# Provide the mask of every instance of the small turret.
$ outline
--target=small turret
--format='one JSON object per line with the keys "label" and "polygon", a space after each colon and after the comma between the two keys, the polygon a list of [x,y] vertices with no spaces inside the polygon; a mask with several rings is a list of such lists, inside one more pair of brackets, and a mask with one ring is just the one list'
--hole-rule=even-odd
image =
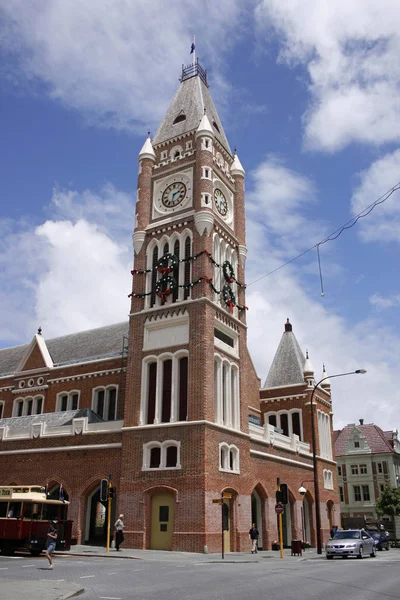
{"label": "small turret", "polygon": [[196,139],[200,136],[208,136],[214,138],[214,132],[206,113],[204,113],[198,128],[195,135]]}
{"label": "small turret", "polygon": [[321,385],[322,388],[329,393],[331,392],[331,384],[330,380],[327,375],[326,369],[325,368],[325,364],[323,364],[323,368],[321,380],[325,378],[325,381],[322,382]]}
{"label": "small turret", "polygon": [[309,357],[308,351],[306,351],[306,358],[303,369],[304,378],[309,387],[313,387],[314,385],[314,370],[313,366]]}
{"label": "small turret", "polygon": [[232,163],[230,171],[232,176],[239,175],[244,177],[245,175],[245,171],[241,163],[235,150],[233,163]]}
{"label": "small turret", "polygon": [[155,161],[156,160],[156,156],[150,137],[150,132],[148,132],[148,136],[139,154],[138,159],[139,161],[147,158],[148,159]]}

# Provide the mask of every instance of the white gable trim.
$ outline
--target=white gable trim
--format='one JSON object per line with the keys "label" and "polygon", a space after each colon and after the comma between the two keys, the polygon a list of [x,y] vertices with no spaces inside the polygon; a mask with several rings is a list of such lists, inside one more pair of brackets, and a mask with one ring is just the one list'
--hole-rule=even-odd
{"label": "white gable trim", "polygon": [[44,339],[42,335],[36,334],[35,335],[25,354],[18,365],[15,372],[17,373],[21,373],[23,368],[31,354],[36,344],[38,346],[45,364],[46,368],[51,369],[54,365]]}

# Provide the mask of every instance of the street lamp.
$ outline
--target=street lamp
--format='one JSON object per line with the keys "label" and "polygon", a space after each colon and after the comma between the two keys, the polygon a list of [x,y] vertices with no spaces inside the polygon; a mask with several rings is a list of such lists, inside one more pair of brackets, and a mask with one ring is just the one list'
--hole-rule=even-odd
{"label": "street lamp", "polygon": [[311,409],[311,419],[312,441],[313,468],[314,482],[315,509],[316,511],[316,527],[317,549],[317,554],[322,554],[321,525],[319,493],[319,485],[317,467],[316,440],[315,424],[314,420],[313,401],[314,395],[317,388],[324,380],[333,378],[356,374],[366,374],[366,369],[357,369],[355,371],[337,374],[324,377],[319,382],[315,384],[312,391],[310,403]]}

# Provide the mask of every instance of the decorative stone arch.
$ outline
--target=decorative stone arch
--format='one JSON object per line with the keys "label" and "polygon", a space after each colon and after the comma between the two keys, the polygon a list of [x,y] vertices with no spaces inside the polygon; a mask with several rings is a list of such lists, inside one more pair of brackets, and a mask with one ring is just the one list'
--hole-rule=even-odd
{"label": "decorative stone arch", "polygon": [[329,499],[326,503],[327,522],[329,530],[329,531],[332,529],[333,525],[338,525],[335,521],[335,506],[333,500]]}
{"label": "decorative stone arch", "polygon": [[302,500],[301,513],[301,518],[302,538],[303,542],[307,542],[314,546],[316,545],[316,540],[315,521],[314,517],[315,511],[314,499],[310,491],[308,489]]}
{"label": "decorative stone arch", "polygon": [[60,496],[60,487],[62,484],[63,495],[65,500],[69,500],[69,486],[65,486],[65,481],[61,478],[55,476],[49,478],[47,484],[48,496],[52,499],[58,500]]}
{"label": "decorative stone arch", "polygon": [[229,537],[229,549],[225,547],[226,551],[234,551],[232,552],[240,551],[242,547],[238,525],[238,505],[239,493],[235,488],[226,486],[221,491],[221,497],[223,493],[232,494],[232,498],[224,501],[224,503],[228,508],[227,516],[229,523],[229,533],[225,531],[227,541]]}
{"label": "decorative stone arch", "polygon": [[[75,529],[78,538],[78,542],[84,543],[90,539],[91,535],[91,521],[94,518],[92,514],[93,504],[96,500],[95,496],[99,493],[101,480],[105,478],[104,475],[98,475],[90,478],[88,482],[77,492],[78,503],[78,507],[75,507],[76,517],[77,522]],[[105,511],[103,511],[105,520],[107,517],[107,506],[105,505]],[[113,515],[111,515],[111,520],[113,519]]]}
{"label": "decorative stone arch", "polygon": [[262,484],[259,481],[254,487],[251,496],[251,523],[255,522],[260,535],[258,542],[259,548],[268,549],[270,546],[269,524],[267,518],[266,503],[268,499],[268,495]]}

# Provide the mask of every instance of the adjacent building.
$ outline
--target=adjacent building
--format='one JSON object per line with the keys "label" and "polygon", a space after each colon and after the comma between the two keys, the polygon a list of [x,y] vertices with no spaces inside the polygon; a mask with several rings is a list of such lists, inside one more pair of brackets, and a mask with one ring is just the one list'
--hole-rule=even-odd
{"label": "adjacent building", "polygon": [[[225,550],[232,551],[249,549],[248,530],[255,521],[261,534],[260,545],[267,549],[278,538],[275,499],[277,477],[289,486],[289,501],[284,513],[284,533],[286,545],[296,538],[316,542],[311,439],[311,397],[315,384],[313,368],[297,342],[289,320],[265,384],[262,388],[247,348],[245,265],[247,256],[244,182],[245,172],[236,153],[232,152],[209,90],[206,73],[198,63],[182,68],[181,84],[155,136],[146,140],[139,156],[135,223],[133,227],[134,262],[129,322],[46,340],[40,329],[28,345],[0,350],[0,480],[1,484],[48,483],[50,493],[56,493],[61,484],[69,498],[75,536],[80,543],[103,542],[106,507],[100,500],[100,480],[111,475],[116,494],[112,510],[125,513],[125,543],[128,547],[213,552],[221,549],[221,518],[223,514]],[[333,445],[331,390],[328,380],[314,391],[314,418],[320,492],[322,535],[326,538],[339,513]],[[297,491],[303,483],[308,490],[304,497]]]}
{"label": "adjacent building", "polygon": [[376,502],[386,485],[397,487],[400,480],[400,446],[397,430],[385,431],[375,424],[365,424],[361,418],[358,424],[349,424],[341,430],[335,431],[335,451],[337,462],[338,487],[342,517],[363,517],[367,520],[377,519]]}

